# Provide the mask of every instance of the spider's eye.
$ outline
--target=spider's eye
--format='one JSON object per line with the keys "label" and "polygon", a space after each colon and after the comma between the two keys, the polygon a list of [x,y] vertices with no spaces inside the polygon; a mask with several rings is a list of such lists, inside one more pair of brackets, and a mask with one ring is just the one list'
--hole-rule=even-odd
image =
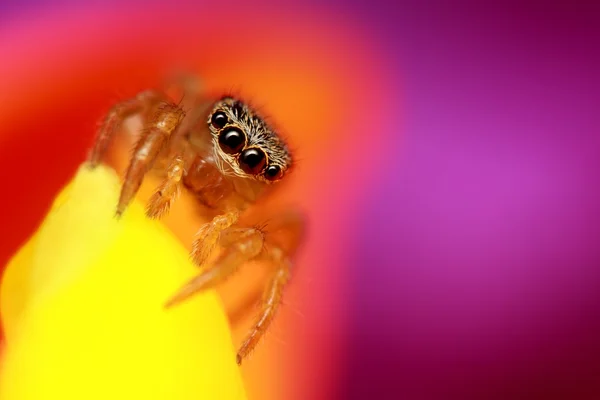
{"label": "spider's eye", "polygon": [[251,148],[246,150],[241,154],[240,159],[240,166],[244,172],[251,174],[257,174],[262,171],[266,163],[266,158],[265,154],[262,150],[255,148]]}
{"label": "spider's eye", "polygon": [[224,127],[227,124],[228,120],[227,116],[222,112],[218,111],[213,114],[211,119],[211,123],[215,128],[220,129]]}
{"label": "spider's eye", "polygon": [[270,165],[272,166],[267,167],[264,174],[266,179],[273,181],[281,178],[281,169],[279,166],[275,165]]}
{"label": "spider's eye", "polygon": [[220,133],[219,138],[219,142],[220,146],[225,153],[230,154],[238,154],[242,150],[245,145],[246,140],[245,136],[239,129],[235,128],[230,128]]}

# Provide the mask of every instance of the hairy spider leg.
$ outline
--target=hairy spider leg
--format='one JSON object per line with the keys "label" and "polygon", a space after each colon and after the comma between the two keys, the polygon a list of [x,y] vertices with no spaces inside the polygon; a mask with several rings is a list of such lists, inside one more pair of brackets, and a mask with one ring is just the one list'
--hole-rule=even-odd
{"label": "hairy spider leg", "polygon": [[258,228],[227,228],[218,235],[219,243],[224,249],[215,263],[213,267],[203,272],[185,285],[166,303],[165,307],[171,307],[184,301],[195,294],[204,290],[212,288],[223,282],[237,272],[242,265],[264,254],[267,260],[275,266],[272,276],[264,291],[261,304],[261,311],[254,325],[240,347],[236,356],[236,361],[238,365],[253,351],[264,335],[274,319],[281,303],[283,291],[291,276],[292,259],[304,233],[304,221],[299,215],[291,213],[279,218],[276,225],[278,231],[284,230],[291,235],[291,240],[287,246],[277,247],[269,247],[265,253],[265,233]]}
{"label": "hairy spider leg", "polygon": [[117,207],[116,215],[120,216],[124,211],[137,193],[145,175],[152,167],[158,156],[167,144],[170,138],[180,125],[185,115],[184,112],[178,105],[164,101],[157,110],[153,119],[146,124],[135,146],[132,157],[126,172]]}
{"label": "hairy spider leg", "polygon": [[254,228],[231,228],[221,232],[221,243],[224,249],[213,266],[191,280],[178,291],[164,306],[168,308],[180,303],[198,292],[214,287],[224,281],[232,275],[245,263],[257,257],[263,251],[264,239],[263,233],[259,230]]}
{"label": "hairy spider leg", "polygon": [[[275,231],[284,231],[290,235],[288,243],[284,246],[279,247],[275,246],[268,246],[267,255],[267,259],[276,267],[269,283],[265,288],[262,299],[261,310],[255,323],[246,337],[239,349],[236,358],[237,365],[241,365],[242,361],[253,351],[263,337],[274,319],[282,301],[283,290],[291,277],[292,263],[292,258],[296,252],[303,236],[305,232],[305,222],[300,214],[292,213],[288,213],[281,216],[275,224]],[[271,231],[267,234],[270,236],[274,231]]]}
{"label": "hairy spider leg", "polygon": [[261,310],[258,318],[254,325],[240,347],[236,356],[236,364],[241,365],[242,361],[252,352],[266,332],[271,323],[275,317],[277,311],[281,303],[282,296],[284,287],[290,278],[290,270],[287,264],[282,264],[276,270],[271,279],[264,292],[262,300]]}
{"label": "hairy spider leg", "polygon": [[125,119],[136,114],[146,114],[160,102],[164,100],[164,95],[158,91],[151,90],[141,92],[134,97],[114,105],[106,116],[98,131],[89,159],[90,167],[94,168],[99,164],[101,159],[105,153],[113,137],[120,127]]}

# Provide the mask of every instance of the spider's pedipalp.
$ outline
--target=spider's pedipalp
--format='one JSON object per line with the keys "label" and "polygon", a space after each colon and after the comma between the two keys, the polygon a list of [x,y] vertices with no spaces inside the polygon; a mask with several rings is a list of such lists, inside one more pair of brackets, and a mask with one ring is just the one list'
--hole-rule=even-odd
{"label": "spider's pedipalp", "polygon": [[191,256],[197,266],[202,266],[206,260],[210,255],[216,246],[222,232],[230,227],[238,221],[239,213],[235,211],[231,211],[222,215],[218,215],[211,221],[205,224],[200,228],[192,245],[192,249]]}
{"label": "spider's pedipalp", "polygon": [[181,183],[184,171],[184,161],[183,156],[179,155],[174,157],[168,168],[166,177],[151,197],[148,202],[146,213],[147,216],[152,219],[156,219],[160,218],[168,212],[175,198],[179,195]]}

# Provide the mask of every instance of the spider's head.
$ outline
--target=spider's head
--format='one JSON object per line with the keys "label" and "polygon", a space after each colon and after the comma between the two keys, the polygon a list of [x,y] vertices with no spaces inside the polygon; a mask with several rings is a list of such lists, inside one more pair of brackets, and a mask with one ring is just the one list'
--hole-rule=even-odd
{"label": "spider's head", "polygon": [[214,155],[226,164],[218,166],[222,171],[229,170],[237,176],[268,183],[279,181],[285,176],[292,164],[291,154],[286,144],[270,126],[253,110],[246,104],[239,100],[229,97],[225,97],[215,103],[208,117],[207,123],[213,139]]}

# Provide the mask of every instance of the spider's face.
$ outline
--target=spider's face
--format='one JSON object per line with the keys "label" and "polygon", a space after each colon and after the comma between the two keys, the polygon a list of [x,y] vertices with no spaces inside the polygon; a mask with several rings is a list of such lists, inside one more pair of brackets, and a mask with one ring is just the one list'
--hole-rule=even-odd
{"label": "spider's face", "polygon": [[[291,166],[292,162],[291,155],[285,143],[270,126],[247,105],[240,101],[230,97],[226,97],[216,102],[208,118],[207,122],[213,138],[214,153],[217,158],[224,161],[235,175],[265,182],[274,182],[282,179]],[[225,168],[221,164],[219,168],[224,172]]]}

